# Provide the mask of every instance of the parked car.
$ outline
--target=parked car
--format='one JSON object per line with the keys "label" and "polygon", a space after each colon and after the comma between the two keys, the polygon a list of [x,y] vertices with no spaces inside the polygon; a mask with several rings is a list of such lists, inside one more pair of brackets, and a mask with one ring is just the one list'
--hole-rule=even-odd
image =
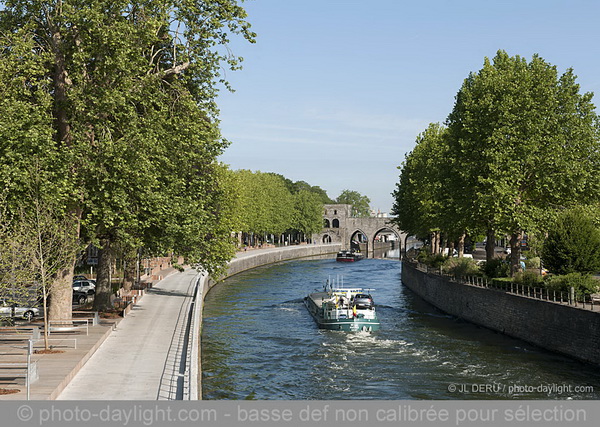
{"label": "parked car", "polygon": [[371,295],[367,294],[356,294],[353,299],[353,303],[356,307],[360,309],[367,308],[372,308],[374,304]]}
{"label": "parked car", "polygon": [[3,298],[0,301],[0,316],[5,317],[13,317],[14,312],[14,317],[18,317],[30,321],[35,317],[40,316],[40,309],[36,307],[31,307],[25,304],[19,304],[11,302]]}
{"label": "parked car", "polygon": [[86,276],[82,275],[77,275],[73,277],[73,281],[84,280],[88,280]]}
{"label": "parked car", "polygon": [[84,292],[88,294],[94,294],[95,292],[95,281],[91,280],[80,280],[73,282],[73,291],[79,291]]}
{"label": "parked car", "polygon": [[79,291],[75,291],[74,289],[73,294],[73,304],[76,304],[81,305],[86,303],[87,302],[88,294],[87,292]]}

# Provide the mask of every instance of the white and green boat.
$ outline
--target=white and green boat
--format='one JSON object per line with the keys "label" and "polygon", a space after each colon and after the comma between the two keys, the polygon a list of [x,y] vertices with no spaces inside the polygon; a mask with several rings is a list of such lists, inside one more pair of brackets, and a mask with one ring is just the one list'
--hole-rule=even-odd
{"label": "white and green boat", "polygon": [[368,292],[373,289],[351,288],[330,288],[326,285],[324,291],[312,293],[303,299],[308,310],[317,323],[319,328],[352,332],[355,331],[365,331],[369,332],[379,330],[380,324],[376,312],[372,297]]}

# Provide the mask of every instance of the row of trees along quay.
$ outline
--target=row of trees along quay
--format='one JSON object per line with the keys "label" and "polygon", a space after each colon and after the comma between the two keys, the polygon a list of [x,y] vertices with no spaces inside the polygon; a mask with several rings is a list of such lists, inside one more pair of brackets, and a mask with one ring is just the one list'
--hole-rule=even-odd
{"label": "row of trees along quay", "polygon": [[[135,259],[137,249],[143,246],[146,253],[183,255],[189,263],[201,262],[204,269],[214,273],[232,256],[234,246],[229,244],[233,220],[227,185],[227,168],[215,160],[229,144],[220,135],[216,97],[219,88],[230,88],[223,77],[224,71],[240,69],[240,60],[227,49],[231,36],[255,42],[245,11],[236,0],[207,0],[200,2],[157,0],[138,1],[26,0],[0,2],[0,184],[3,193],[0,280],[5,292],[20,284],[42,283],[49,292],[49,319],[70,319],[72,315],[72,279],[78,253],[91,242],[99,248],[95,310],[111,310],[109,270],[117,253],[127,259]],[[57,239],[63,239],[59,246],[68,252],[54,250]]]}
{"label": "row of trees along quay", "polygon": [[[393,212],[400,228],[427,241],[430,251],[428,261],[469,274],[484,274],[489,277],[508,276],[532,285],[541,284],[551,287],[574,286],[586,293],[598,292],[598,282],[588,275],[600,271],[600,244],[598,228],[600,221],[600,158],[599,123],[591,93],[581,93],[572,68],[559,75],[557,68],[536,54],[529,61],[519,56],[510,56],[500,49],[492,60],[485,58],[482,69],[468,75],[457,94],[453,108],[444,124],[432,123],[417,139],[415,148],[406,155],[395,191]],[[472,245],[486,239],[486,262],[483,272],[469,259],[461,259],[467,241]],[[495,257],[495,241],[506,236],[510,244],[509,263]],[[522,243],[527,239],[526,267],[537,267],[538,273],[522,270]],[[459,259],[445,260],[439,255],[445,247],[457,250]],[[540,276],[540,260],[553,276],[543,281]]]}
{"label": "row of trees along quay", "polygon": [[334,201],[318,186],[312,186],[304,181],[292,181],[279,174],[245,170],[230,171],[230,180],[233,191],[230,198],[232,202],[231,210],[235,217],[235,235],[238,247],[256,247],[266,243],[284,245],[311,241],[313,234],[321,231],[323,227],[323,204],[352,204],[355,216],[370,216],[369,198],[353,190],[343,190]]}

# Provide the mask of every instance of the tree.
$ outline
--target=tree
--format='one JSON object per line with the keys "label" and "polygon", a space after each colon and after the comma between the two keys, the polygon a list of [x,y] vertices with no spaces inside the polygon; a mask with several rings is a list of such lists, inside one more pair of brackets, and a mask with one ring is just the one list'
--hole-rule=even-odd
{"label": "tree", "polygon": [[542,251],[542,258],[544,265],[552,274],[568,274],[573,273],[594,274],[600,271],[600,229],[593,222],[592,218],[581,208],[574,208],[562,212],[553,224],[544,243]]}
{"label": "tree", "polygon": [[493,257],[493,243],[496,236],[507,234],[511,236],[511,264],[513,273],[519,268],[520,242],[523,231],[535,232],[539,224],[551,216],[553,210],[566,206],[588,202],[598,197],[598,170],[600,166],[598,144],[598,120],[590,93],[580,94],[571,69],[558,77],[557,69],[535,54],[530,62],[518,56],[511,57],[499,50],[492,62],[485,58],[483,69],[468,76],[457,95],[453,110],[447,120],[456,188],[463,189],[454,195],[468,223],[477,228],[488,230],[487,261]]}
{"label": "tree", "polygon": [[[39,158],[47,177],[42,192],[53,197],[56,205],[66,217],[76,218],[75,236],[97,243],[101,250],[96,308],[107,308],[110,289],[108,269],[116,246],[126,249],[143,244],[153,250],[179,250],[195,259],[210,253],[203,262],[207,269],[219,268],[230,253],[221,242],[229,237],[219,224],[222,191],[215,159],[227,144],[219,134],[215,100],[218,84],[228,85],[221,76],[222,67],[239,68],[240,59],[221,47],[228,44],[230,35],[240,35],[252,43],[254,36],[245,20],[246,12],[233,0],[209,0],[201,2],[143,1],[11,0],[2,2],[3,8],[0,12],[0,73],[3,116],[10,125],[0,127],[2,180],[10,189],[9,205],[13,208],[21,203],[24,188],[23,173],[31,162],[33,153]],[[50,309],[51,317],[70,318],[73,259],[57,274]]]}
{"label": "tree", "polygon": [[292,228],[309,237],[313,234],[321,231],[323,219],[322,215],[323,209],[323,205],[322,200],[318,194],[305,190],[301,190],[296,194],[294,196],[294,212]]}
{"label": "tree", "polygon": [[[48,299],[56,280],[56,276],[67,262],[71,262],[80,249],[79,243],[73,240],[75,221],[60,215],[60,209],[55,209],[50,200],[42,200],[39,193],[33,191],[30,197],[31,205],[27,210],[21,209],[12,219],[0,214],[0,278],[0,291],[4,294],[10,293],[15,302],[22,302],[28,300],[30,304],[36,304],[39,296],[43,305],[44,329],[44,338],[45,348],[49,350],[48,335]],[[2,212],[6,212],[4,203],[0,203]]]}
{"label": "tree", "polygon": [[336,200],[336,203],[341,204],[349,204],[353,206],[353,215],[359,217],[369,217],[371,213],[369,203],[370,205],[370,199],[366,196],[364,196],[359,193],[355,191],[349,190],[343,190]]}
{"label": "tree", "polygon": [[263,241],[267,235],[280,235],[291,227],[294,210],[293,196],[289,191],[283,178],[279,175],[270,173],[254,172],[247,170],[238,170],[237,174],[239,181],[237,187],[240,191],[240,201],[239,208],[242,221],[241,225],[242,231],[246,233],[250,244],[254,244],[256,240]]}
{"label": "tree", "polygon": [[399,180],[393,195],[395,200],[392,212],[395,217],[395,221],[399,228],[412,235],[430,238],[432,254],[439,252],[440,233],[442,224],[441,216],[445,209],[442,199],[442,172],[447,166],[445,151],[445,143],[446,129],[436,123],[429,126],[417,139],[415,148],[407,155],[403,163]]}

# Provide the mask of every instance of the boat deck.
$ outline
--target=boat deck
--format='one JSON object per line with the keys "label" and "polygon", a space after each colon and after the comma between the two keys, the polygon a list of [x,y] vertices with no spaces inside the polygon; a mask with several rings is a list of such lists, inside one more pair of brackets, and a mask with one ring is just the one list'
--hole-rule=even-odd
{"label": "boat deck", "polygon": [[326,300],[331,299],[331,296],[326,292],[316,292],[318,293],[313,293],[309,295],[309,298],[313,300],[317,307],[321,307],[323,301]]}

